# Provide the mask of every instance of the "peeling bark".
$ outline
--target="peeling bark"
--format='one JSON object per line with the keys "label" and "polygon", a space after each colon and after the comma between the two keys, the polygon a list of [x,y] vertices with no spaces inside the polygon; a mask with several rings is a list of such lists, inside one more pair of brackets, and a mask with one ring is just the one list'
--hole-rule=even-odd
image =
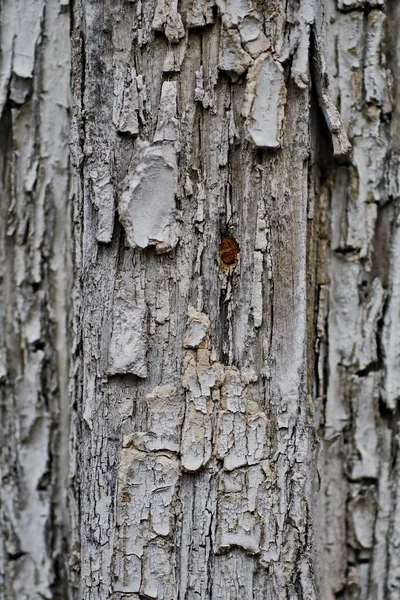
{"label": "peeling bark", "polygon": [[0,176],[0,192],[2,203],[0,235],[1,300],[0,304],[1,330],[0,388],[1,420],[0,596],[5,599],[65,598],[67,557],[66,538],[68,519],[66,504],[66,488],[68,484],[68,438],[69,422],[68,373],[69,339],[67,315],[71,283],[70,237],[69,120],[70,72],[69,15],[58,2],[4,0],[1,5],[0,136],[1,151]]}
{"label": "peeling bark", "polygon": [[397,103],[399,10],[394,2],[338,2],[337,8],[329,2],[322,24],[325,54],[337,57],[327,65],[335,104],[340,106],[344,124],[353,147],[351,164],[337,168],[333,165],[328,166],[330,174],[321,185],[329,216],[328,231],[328,250],[325,257],[329,284],[324,347],[320,354],[329,371],[321,372],[320,390],[326,390],[320,422],[323,438],[320,462],[321,490],[319,495],[320,517],[319,543],[321,596],[325,598],[392,599],[399,595],[397,563],[393,560],[396,543],[398,423],[397,399],[392,376],[396,351],[394,341],[398,318],[393,311],[396,300],[396,233],[398,193],[392,186],[398,178]]}
{"label": "peeling bark", "polygon": [[[306,2],[294,13],[276,4],[276,13],[260,10],[253,2],[109,3],[85,2],[78,3],[76,29],[83,42],[75,55],[76,85],[80,90],[76,109],[81,155],[79,200],[83,211],[81,317],[83,388],[77,407],[84,421],[77,451],[80,466],[81,574],[78,595],[83,598],[168,598],[317,597],[313,571],[312,521],[315,473],[315,436],[310,418],[306,389],[307,309],[306,259],[307,249],[308,158],[310,142],[310,87],[295,80],[307,81],[308,64],[299,53],[308,51],[312,15]],[[141,83],[141,105],[133,91],[134,126],[124,132],[114,108],[126,111],[124,73],[132,73]],[[106,163],[114,190],[99,203],[91,172],[101,173]],[[107,239],[95,235],[107,218]],[[111,220],[115,201],[121,223]],[[290,73],[289,61],[296,56],[296,73]]]}
{"label": "peeling bark", "polygon": [[[0,11],[0,126],[2,153],[0,182],[4,217],[0,225],[1,304],[0,365],[2,418],[0,596],[8,600],[27,598],[203,600],[321,599],[394,600],[400,591],[398,417],[400,352],[399,229],[399,9],[393,0],[272,0],[78,0],[71,5],[65,0],[3,0]],[[75,176],[71,186],[67,135]]]}

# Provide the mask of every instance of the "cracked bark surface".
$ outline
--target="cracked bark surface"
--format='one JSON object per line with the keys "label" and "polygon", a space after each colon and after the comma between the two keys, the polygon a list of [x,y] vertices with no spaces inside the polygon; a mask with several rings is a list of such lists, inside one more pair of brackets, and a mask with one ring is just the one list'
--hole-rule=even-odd
{"label": "cracked bark surface", "polygon": [[68,380],[69,340],[67,319],[72,273],[70,246],[70,189],[69,146],[70,47],[69,40],[70,19],[65,2],[23,1],[3,0],[0,9],[0,147],[0,179],[1,215],[0,224],[0,404],[1,408],[0,493],[0,598],[8,599],[65,598],[67,553],[65,524],[68,520],[66,502],[69,415]]}
{"label": "cracked bark surface", "polygon": [[[2,222],[1,227],[1,403],[2,409],[0,595],[8,600],[27,598],[201,600],[321,599],[393,600],[400,595],[398,442],[400,342],[399,263],[399,116],[397,106],[400,10],[394,0],[298,0],[149,0],[3,1],[0,11],[1,69],[0,73]],[[74,180],[71,188],[67,139],[69,127]]]}

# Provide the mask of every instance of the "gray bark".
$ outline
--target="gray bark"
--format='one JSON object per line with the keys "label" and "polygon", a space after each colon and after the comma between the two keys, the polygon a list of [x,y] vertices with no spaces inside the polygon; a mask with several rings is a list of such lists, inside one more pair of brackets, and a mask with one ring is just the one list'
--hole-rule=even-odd
{"label": "gray bark", "polygon": [[[0,13],[1,39],[0,103],[2,224],[1,231],[2,354],[0,363],[2,411],[0,597],[138,600],[334,599],[393,600],[400,596],[400,476],[397,458],[400,349],[399,124],[397,103],[400,11],[394,0],[302,0],[295,2],[248,0],[79,0],[71,5],[53,0],[3,0]],[[71,184],[67,139],[69,127],[74,178]]]}
{"label": "gray bark", "polygon": [[0,224],[1,316],[0,337],[1,417],[0,598],[8,599],[65,598],[66,591],[66,492],[68,469],[68,440],[69,420],[68,371],[69,340],[67,317],[71,283],[70,236],[69,121],[70,71],[69,16],[66,3],[22,0],[2,0],[0,8],[1,29],[0,38],[0,141],[1,149],[0,180],[1,214]]}

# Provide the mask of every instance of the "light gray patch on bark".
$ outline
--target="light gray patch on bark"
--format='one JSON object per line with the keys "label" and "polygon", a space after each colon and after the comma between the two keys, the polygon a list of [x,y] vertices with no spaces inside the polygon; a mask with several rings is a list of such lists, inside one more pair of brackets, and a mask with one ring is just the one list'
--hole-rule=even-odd
{"label": "light gray patch on bark", "polygon": [[115,202],[114,197],[114,187],[111,178],[110,168],[108,165],[91,170],[91,178],[93,186],[93,202],[98,210],[98,222],[96,236],[97,241],[104,243],[108,243],[111,241],[114,227]]}
{"label": "light gray patch on bark", "polygon": [[169,42],[173,43],[177,43],[179,39],[185,36],[185,31],[182,22],[181,16],[178,10],[178,4],[176,0],[158,0],[156,7],[152,25],[153,29],[164,32]]}
{"label": "light gray patch on bark", "polygon": [[128,438],[123,445],[118,471],[117,508],[116,534],[114,545],[115,561],[114,565],[115,591],[122,593],[136,593],[162,600],[173,596],[174,579],[171,562],[173,549],[167,539],[171,535],[172,517],[172,503],[175,495],[179,474],[179,462],[176,456],[166,453],[144,453],[137,450]]}
{"label": "light gray patch on bark", "polygon": [[114,375],[120,373],[131,373],[140,377],[147,377],[146,348],[146,306],[138,304],[134,291],[127,288],[121,287],[117,292],[114,298],[112,325],[112,334],[109,349],[109,360],[108,373]]}
{"label": "light gray patch on bark", "polygon": [[246,99],[247,105],[244,110],[247,117],[247,130],[250,138],[257,147],[264,148],[280,148],[282,141],[282,135],[284,116],[284,109],[286,101],[286,88],[283,67],[269,55],[259,57],[250,70],[247,77]]}
{"label": "light gray patch on bark", "polygon": [[177,107],[177,82],[164,82],[162,88],[156,130],[153,142],[143,144],[140,153],[140,161],[133,174],[128,174],[125,180],[118,207],[121,220],[126,232],[128,242],[132,248],[145,248],[151,245],[156,246],[156,251],[161,253],[170,251],[178,243],[178,234],[176,220],[175,198],[177,190],[177,147],[179,135],[178,124],[176,117]]}
{"label": "light gray patch on bark", "polygon": [[184,0],[182,10],[185,15],[185,25],[189,28],[200,27],[214,23],[213,7],[215,6],[215,0]]}
{"label": "light gray patch on bark", "polygon": [[245,73],[251,64],[252,60],[250,55],[242,48],[240,34],[236,29],[226,29],[224,28],[221,33],[221,38],[220,45],[218,66],[220,70],[225,71],[234,78],[235,78]]}
{"label": "light gray patch on bark", "polygon": [[119,214],[127,236],[127,240],[132,248],[145,248],[150,245],[154,245],[159,252],[168,251],[176,245],[177,239],[174,229],[175,215],[176,167],[176,151],[171,145],[146,145],[141,153],[141,160],[133,175],[127,178],[119,203]]}
{"label": "light gray patch on bark", "polygon": [[145,431],[132,434],[132,442],[139,450],[148,451],[167,450],[178,453],[180,445],[180,436],[184,410],[184,402],[183,395],[170,385],[157,386],[153,391],[146,396],[147,412],[147,426]]}

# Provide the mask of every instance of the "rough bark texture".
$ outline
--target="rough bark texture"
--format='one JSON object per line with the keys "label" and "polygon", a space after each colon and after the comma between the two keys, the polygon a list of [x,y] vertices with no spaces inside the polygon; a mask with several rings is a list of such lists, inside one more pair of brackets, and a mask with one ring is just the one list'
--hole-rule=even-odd
{"label": "rough bark texture", "polygon": [[70,19],[66,2],[36,0],[2,0],[0,8],[1,29],[0,36],[0,179],[1,213],[0,228],[1,316],[0,335],[1,419],[0,598],[8,599],[66,598],[66,555],[65,536],[68,459],[67,448],[69,423],[67,306],[70,296],[71,264],[69,246],[69,147],[70,46],[69,39]]}
{"label": "rough bark texture", "polygon": [[[1,227],[2,367],[1,584],[4,598],[66,598],[64,567],[68,559],[69,597],[75,600],[230,600],[397,599],[400,595],[400,473],[397,459],[400,352],[399,113],[397,106],[400,10],[395,0],[76,0],[68,14],[67,3],[53,0],[2,0],[0,70],[2,223]],[[70,47],[73,57],[71,147],[75,175],[73,211],[69,210],[69,174],[66,138]],[[65,512],[69,419],[69,528]],[[74,286],[68,274],[73,260]]]}
{"label": "rough bark texture", "polygon": [[353,146],[353,158],[350,164],[341,167],[325,164],[325,176],[320,188],[320,206],[325,224],[321,242],[326,263],[326,275],[319,281],[320,309],[326,324],[319,334],[319,395],[321,409],[319,423],[324,438],[319,467],[321,482],[318,524],[321,589],[321,597],[328,599],[340,597],[368,600],[393,600],[400,597],[399,526],[399,462],[398,431],[400,306],[398,301],[399,243],[398,223],[399,193],[399,115],[398,111],[400,10],[397,2],[380,0],[367,2],[342,0],[337,7],[326,2],[323,40],[327,55],[336,58],[328,65],[336,103],[340,110]]}
{"label": "rough bark texture", "polygon": [[80,147],[82,234],[80,332],[83,388],[77,407],[81,428],[77,452],[80,475],[80,597],[87,598],[309,598],[315,597],[311,519],[315,476],[315,435],[310,417],[306,387],[307,312],[307,227],[310,130],[309,42],[313,15],[310,3],[286,8],[281,2],[262,7],[248,2],[117,2],[84,1],[77,8],[75,30],[81,53],[75,56],[76,116]]}

